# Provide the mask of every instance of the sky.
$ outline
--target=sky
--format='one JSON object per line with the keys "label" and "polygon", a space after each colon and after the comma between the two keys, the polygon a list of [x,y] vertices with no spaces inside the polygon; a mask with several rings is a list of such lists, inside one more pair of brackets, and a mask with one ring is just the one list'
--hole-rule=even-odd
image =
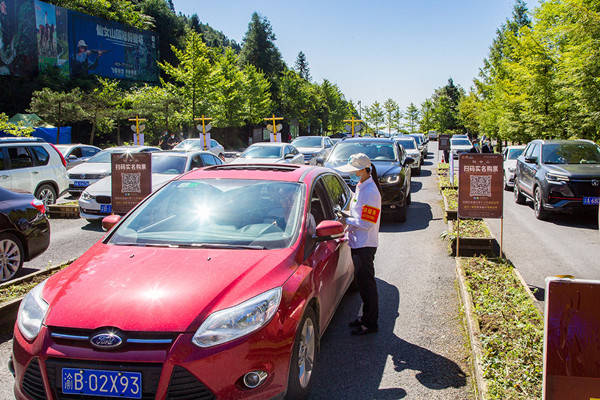
{"label": "sky", "polygon": [[[309,0],[299,1],[277,0],[236,0],[201,2],[197,0],[173,0],[176,11],[188,15],[196,13],[201,21],[224,33],[228,37],[241,44],[253,11],[269,19],[276,37],[276,44],[288,66],[292,67],[300,50],[306,54],[313,80],[320,82],[325,79],[335,82],[349,100],[364,107],[375,101],[383,102],[388,98],[394,99],[403,109],[412,102],[418,105],[431,95],[435,89],[444,85],[450,77],[467,90],[471,87],[473,78],[477,75],[498,27],[511,15],[514,0],[373,0],[367,1]],[[537,4],[537,0],[530,0],[526,3],[532,11]]]}

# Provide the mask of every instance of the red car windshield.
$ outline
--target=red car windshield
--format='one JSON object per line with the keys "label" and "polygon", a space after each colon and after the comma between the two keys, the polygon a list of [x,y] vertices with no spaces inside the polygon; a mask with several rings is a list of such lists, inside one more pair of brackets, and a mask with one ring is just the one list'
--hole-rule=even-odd
{"label": "red car windshield", "polygon": [[302,185],[297,183],[253,180],[208,179],[206,180],[183,180],[173,181],[151,197],[121,224],[111,237],[109,243],[120,245],[174,246],[187,247],[245,247],[261,249],[269,249],[289,247],[297,236],[304,206]]}

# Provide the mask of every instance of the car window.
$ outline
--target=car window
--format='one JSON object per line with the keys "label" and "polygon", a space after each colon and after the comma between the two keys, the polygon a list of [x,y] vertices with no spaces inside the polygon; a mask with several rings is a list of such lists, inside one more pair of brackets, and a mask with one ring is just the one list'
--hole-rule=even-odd
{"label": "car window", "polygon": [[303,187],[300,183],[257,180],[229,179],[205,179],[201,180],[176,180],[168,184],[145,201],[128,216],[109,239],[109,243],[114,245],[149,244],[160,246],[178,245],[211,246],[256,246],[271,249],[289,247],[296,236],[303,216],[304,204]]}
{"label": "car window", "polygon": [[505,152],[506,155],[507,153],[507,157],[505,157],[506,159],[511,160],[515,160],[522,154],[523,150],[524,149],[511,149]]}
{"label": "car window", "polygon": [[540,147],[541,147],[539,143],[536,143],[533,148],[531,155],[531,157],[535,158],[538,160],[540,160],[541,151]]}
{"label": "car window", "polygon": [[241,157],[246,158],[278,158],[282,157],[281,152],[282,154],[282,148],[278,146],[273,146],[251,145],[247,150],[242,153]]}
{"label": "car window", "polygon": [[5,158],[4,160],[5,155],[3,150],[4,149],[0,148],[0,170],[4,170],[5,168]]}
{"label": "car window", "polygon": [[216,165],[222,165],[223,163],[223,162],[219,157],[213,156],[214,161]]}
{"label": "car window", "polygon": [[12,169],[28,168],[33,166],[33,160],[31,155],[26,147],[20,146],[10,147],[7,148]]}
{"label": "car window", "polygon": [[211,149],[213,147],[217,147],[218,145],[218,143],[213,139],[211,139],[210,142]]}
{"label": "car window", "polygon": [[82,156],[85,157],[90,157],[98,153],[101,150],[91,147],[83,147],[82,150]]}
{"label": "car window", "polygon": [[311,195],[311,201],[310,212],[315,222],[315,227],[319,225],[319,223],[325,220],[332,218],[329,204],[326,199],[325,194],[322,183],[322,180],[318,180],[313,187]]}
{"label": "car window", "polygon": [[524,152],[524,157],[527,158],[531,155],[534,145],[533,143],[530,143],[526,148]]}
{"label": "car window", "polygon": [[183,156],[152,156],[152,173],[169,174],[173,174],[177,175],[185,172],[185,168],[187,164],[187,157]]}
{"label": "car window", "polygon": [[198,154],[193,156],[191,162],[190,167],[191,169],[200,168],[204,166],[202,159],[200,154]]}
{"label": "car window", "polygon": [[346,205],[350,198],[349,194],[346,190],[346,186],[334,175],[327,175],[322,178],[326,190],[330,197],[333,204],[338,206],[342,209],[345,209]]}
{"label": "car window", "polygon": [[210,154],[201,154],[201,156],[204,166],[207,166],[216,165],[215,157]]}
{"label": "car window", "polygon": [[347,161],[351,155],[358,153],[365,153],[371,160],[382,161],[395,161],[399,160],[396,155],[396,151],[393,142],[365,141],[367,140],[359,142],[342,142],[337,145],[332,152],[329,158],[329,161]]}
{"label": "car window", "polygon": [[543,162],[547,164],[600,164],[600,147],[594,144],[578,141],[572,141],[574,142],[562,143],[555,143],[545,144],[542,151],[543,157]]}
{"label": "car window", "polygon": [[80,147],[76,147],[72,149],[72,150],[69,154],[69,156],[73,155],[78,158],[81,158],[82,156],[82,149]]}
{"label": "car window", "polygon": [[49,157],[50,157],[47,151],[41,146],[32,146],[31,148],[33,153],[34,153],[37,160],[37,165],[47,165],[49,161]]}

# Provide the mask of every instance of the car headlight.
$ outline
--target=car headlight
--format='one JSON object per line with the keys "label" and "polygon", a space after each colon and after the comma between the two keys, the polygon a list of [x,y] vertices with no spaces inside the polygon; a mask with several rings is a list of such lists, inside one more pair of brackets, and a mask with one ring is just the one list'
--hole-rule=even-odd
{"label": "car headlight", "polygon": [[199,328],[194,335],[192,340],[194,344],[200,347],[210,347],[231,341],[251,333],[259,329],[268,323],[275,314],[279,306],[282,293],[281,286],[261,294],[242,303],[230,308],[212,313]]}
{"label": "car headlight", "polygon": [[81,195],[81,199],[84,200],[91,200],[95,198],[96,197],[90,194],[86,191],[84,191]]}
{"label": "car headlight", "polygon": [[568,176],[557,174],[547,172],[546,175],[547,180],[553,182],[566,182],[570,180]]}
{"label": "car headlight", "polygon": [[40,331],[49,306],[43,299],[41,295],[46,282],[45,280],[31,290],[22,301],[19,308],[17,320],[19,329],[25,338],[30,341],[36,338]]}
{"label": "car headlight", "polygon": [[400,175],[398,174],[394,174],[392,175],[388,175],[381,178],[380,177],[380,181],[381,183],[392,184],[399,182],[400,178]]}

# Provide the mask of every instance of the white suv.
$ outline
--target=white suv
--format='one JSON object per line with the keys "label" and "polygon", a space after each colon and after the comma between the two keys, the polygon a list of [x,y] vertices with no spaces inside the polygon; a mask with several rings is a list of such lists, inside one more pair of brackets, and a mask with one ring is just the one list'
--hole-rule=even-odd
{"label": "white suv", "polygon": [[61,153],[52,145],[39,138],[16,138],[0,138],[0,187],[11,190],[31,193],[46,204],[53,204],[62,193],[66,191],[69,185],[65,160]]}

